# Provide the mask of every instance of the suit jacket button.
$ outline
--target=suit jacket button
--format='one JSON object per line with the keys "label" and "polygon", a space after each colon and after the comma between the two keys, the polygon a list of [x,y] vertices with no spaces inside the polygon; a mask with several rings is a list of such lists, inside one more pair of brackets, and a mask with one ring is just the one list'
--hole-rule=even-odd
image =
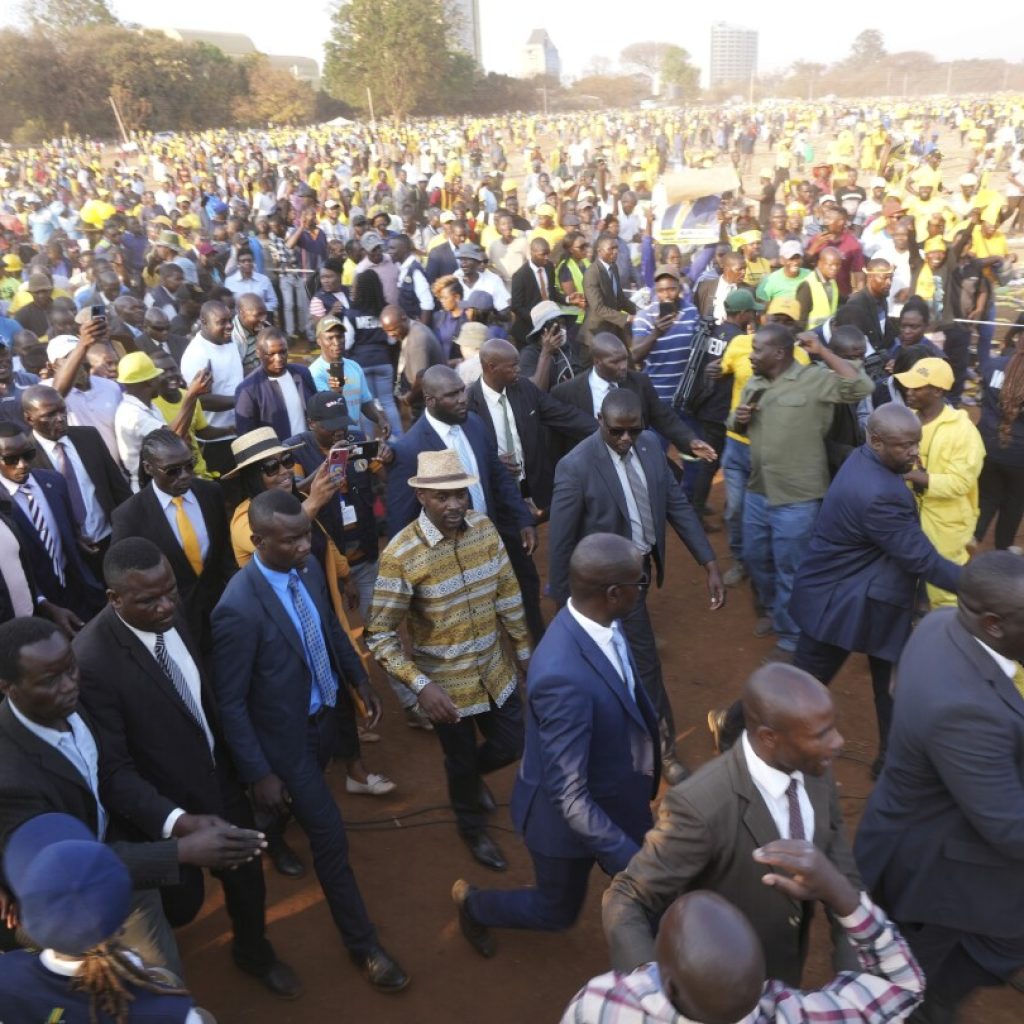
{"label": "suit jacket button", "polygon": [[796,915],[791,915],[788,920],[789,925],[793,927],[798,927],[801,922],[800,916]]}

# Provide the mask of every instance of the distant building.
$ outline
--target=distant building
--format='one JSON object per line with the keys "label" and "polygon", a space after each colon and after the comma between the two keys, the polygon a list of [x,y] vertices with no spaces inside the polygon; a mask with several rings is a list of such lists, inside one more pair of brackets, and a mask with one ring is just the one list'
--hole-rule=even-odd
{"label": "distant building", "polygon": [[479,0],[454,0],[453,5],[459,20],[458,29],[458,44],[463,51],[473,57],[478,66],[482,66],[482,51],[479,6]]}
{"label": "distant building", "polygon": [[528,78],[543,76],[559,79],[561,75],[561,64],[557,49],[545,29],[534,29],[523,48],[521,77]]}
{"label": "distant building", "polygon": [[709,85],[713,88],[719,85],[736,82],[747,82],[757,70],[758,33],[754,30],[729,25],[723,22],[713,23],[711,30],[711,43]]}
{"label": "distant building", "polygon": [[[227,56],[238,60],[261,53],[250,38],[244,34],[200,30],[167,28],[155,29],[169,38],[182,43],[202,43],[217,47]],[[297,79],[311,85],[314,89],[319,87],[320,79],[320,69],[316,61],[311,58],[303,56],[267,54],[268,62],[272,68],[290,73]]]}

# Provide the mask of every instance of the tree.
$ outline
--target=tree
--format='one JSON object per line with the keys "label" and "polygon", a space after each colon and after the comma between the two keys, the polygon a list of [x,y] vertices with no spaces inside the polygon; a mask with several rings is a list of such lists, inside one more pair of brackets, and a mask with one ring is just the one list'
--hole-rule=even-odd
{"label": "tree", "polygon": [[365,110],[367,88],[371,89],[378,108],[402,119],[429,100],[438,90],[438,79],[446,64],[456,19],[446,0],[340,0],[332,15],[333,26],[330,39],[325,46],[324,77],[326,91]]}
{"label": "tree", "polygon": [[863,31],[854,39],[848,63],[863,66],[883,60],[887,54],[882,33],[876,29],[868,29]]}
{"label": "tree", "polygon": [[647,41],[630,44],[623,49],[620,54],[620,64],[627,70],[633,70],[640,73],[645,74],[653,80],[662,73],[662,68],[667,52],[671,49],[679,49],[663,42]]}
{"label": "tree", "polygon": [[272,68],[264,55],[257,55],[246,60],[246,70],[248,87],[243,94],[236,99],[233,109],[235,117],[240,123],[250,125],[275,124],[282,125],[311,123],[315,108],[315,95],[310,85],[299,80],[285,70]]}
{"label": "tree", "polygon": [[696,98],[699,92],[700,69],[691,63],[689,53],[681,47],[669,45],[664,53],[660,69],[661,82],[663,86],[671,87],[677,99],[687,100]]}
{"label": "tree", "polygon": [[815,85],[827,70],[827,66],[821,63],[802,61],[795,61],[791,67],[791,74],[794,80],[801,85],[801,91],[805,84],[808,98],[813,100]]}
{"label": "tree", "polygon": [[79,30],[99,26],[110,26],[120,24],[106,0],[25,0],[23,11],[25,19],[30,26],[57,37],[66,38]]}

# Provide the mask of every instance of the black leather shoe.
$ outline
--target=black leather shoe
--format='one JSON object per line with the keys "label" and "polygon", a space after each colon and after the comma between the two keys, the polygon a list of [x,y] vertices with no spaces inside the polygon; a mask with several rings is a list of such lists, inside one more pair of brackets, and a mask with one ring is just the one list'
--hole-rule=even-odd
{"label": "black leather shoe", "polygon": [[306,868],[293,849],[286,843],[281,836],[268,837],[268,845],[266,855],[270,860],[277,872],[286,877],[298,880],[306,875]]}
{"label": "black leather shoe", "polygon": [[471,915],[466,905],[469,895],[477,889],[465,880],[459,879],[454,884],[452,890],[452,898],[458,909],[458,913],[460,929],[463,935],[472,947],[482,956],[488,958],[493,957],[496,951],[494,942],[489,929],[475,920]]}
{"label": "black leather shoe", "polygon": [[362,968],[371,984],[380,991],[390,993],[399,992],[409,984],[410,978],[398,963],[379,945],[368,954],[349,954],[356,965]]}
{"label": "black leather shoe", "polygon": [[469,848],[472,855],[477,862],[491,870],[498,871],[505,871],[508,865],[501,850],[486,832],[482,831],[473,835],[464,835],[463,838]]}
{"label": "black leather shoe", "polygon": [[482,778],[479,783],[478,800],[483,812],[490,814],[495,812],[496,804],[493,795]]}
{"label": "black leather shoe", "polygon": [[301,995],[303,990],[302,985],[294,971],[286,964],[280,961],[275,961],[269,971],[259,977],[260,981],[275,995],[283,999],[296,999]]}

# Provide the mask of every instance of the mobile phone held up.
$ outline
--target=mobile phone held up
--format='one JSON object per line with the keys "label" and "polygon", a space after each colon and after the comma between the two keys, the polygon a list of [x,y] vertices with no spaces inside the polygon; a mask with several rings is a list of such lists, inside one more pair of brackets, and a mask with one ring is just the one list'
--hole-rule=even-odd
{"label": "mobile phone held up", "polygon": [[328,473],[333,480],[345,480],[348,464],[352,448],[347,444],[341,443],[333,446],[330,450],[327,457]]}
{"label": "mobile phone held up", "polygon": [[346,382],[345,379],[344,365],[342,361],[333,361],[328,364],[328,371],[329,377],[335,379],[343,389]]}

